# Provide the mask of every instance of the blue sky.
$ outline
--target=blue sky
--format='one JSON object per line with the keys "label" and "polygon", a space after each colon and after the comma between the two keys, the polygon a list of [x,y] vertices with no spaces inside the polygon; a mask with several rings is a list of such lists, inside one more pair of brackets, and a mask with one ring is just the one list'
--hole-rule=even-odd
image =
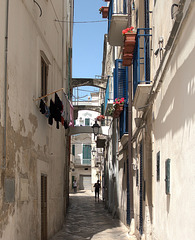
{"label": "blue sky", "polygon": [[99,8],[102,6],[106,6],[107,3],[102,0],[74,0],[74,22],[87,21],[100,21],[104,20],[106,22],[88,23],[74,23],[73,32],[73,78],[81,77],[82,78],[95,78],[96,74],[97,75],[101,76],[102,70],[103,50],[104,36],[107,32],[107,19],[103,19],[101,14],[99,14]]}

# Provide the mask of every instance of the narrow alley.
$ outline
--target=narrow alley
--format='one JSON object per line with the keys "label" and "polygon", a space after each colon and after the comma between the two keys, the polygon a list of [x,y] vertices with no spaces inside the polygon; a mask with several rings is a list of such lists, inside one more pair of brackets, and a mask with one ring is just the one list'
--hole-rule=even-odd
{"label": "narrow alley", "polygon": [[95,202],[93,194],[91,191],[81,191],[75,194],[70,194],[70,205],[66,219],[62,230],[55,235],[51,240],[79,240],[90,239],[95,240],[99,239],[110,240],[125,240],[130,239],[128,236],[128,229],[117,219],[112,218],[112,215],[108,213],[108,212],[104,207],[104,203],[100,200],[99,202]]}

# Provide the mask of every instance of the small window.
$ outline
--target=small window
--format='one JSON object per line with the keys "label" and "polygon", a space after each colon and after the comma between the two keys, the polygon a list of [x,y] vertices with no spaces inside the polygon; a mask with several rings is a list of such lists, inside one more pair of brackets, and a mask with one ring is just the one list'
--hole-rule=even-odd
{"label": "small window", "polygon": [[83,164],[85,164],[90,165],[91,163],[91,145],[83,145]]}
{"label": "small window", "polygon": [[85,120],[85,126],[90,126],[90,120],[91,119],[87,118]]}
{"label": "small window", "polygon": [[48,72],[49,68],[48,65],[43,58],[42,56],[41,58],[41,96],[45,96],[47,93],[48,76]]}
{"label": "small window", "polygon": [[75,156],[75,145],[72,145],[72,155]]}
{"label": "small window", "polygon": [[156,166],[157,168],[156,167],[157,175],[157,181],[160,181],[160,150],[157,154],[157,161]]}

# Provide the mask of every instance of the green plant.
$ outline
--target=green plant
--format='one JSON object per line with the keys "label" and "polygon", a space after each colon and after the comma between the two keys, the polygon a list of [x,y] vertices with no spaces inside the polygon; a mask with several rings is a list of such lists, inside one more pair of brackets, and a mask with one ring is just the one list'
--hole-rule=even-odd
{"label": "green plant", "polygon": [[108,111],[108,112],[111,117],[114,111],[115,111],[115,107],[113,106],[109,108]]}
{"label": "green plant", "polygon": [[99,8],[99,13],[101,14],[103,10],[104,7],[102,6],[103,7]]}

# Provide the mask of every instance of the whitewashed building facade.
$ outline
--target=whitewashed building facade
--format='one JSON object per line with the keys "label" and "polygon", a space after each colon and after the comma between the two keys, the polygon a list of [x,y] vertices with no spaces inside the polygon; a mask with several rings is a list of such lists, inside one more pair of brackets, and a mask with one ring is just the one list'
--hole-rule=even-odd
{"label": "whitewashed building facade", "polygon": [[[43,111],[50,106],[50,100],[55,101],[55,91],[62,101],[63,95],[67,100],[66,113],[70,111],[70,107],[71,91],[71,62],[72,40],[73,1],[66,0],[54,1],[42,0],[36,1],[2,0],[0,10],[0,79],[0,143],[1,147],[0,156],[0,239],[5,240],[11,239],[18,240],[46,240],[53,236],[62,226],[68,203],[68,193],[69,179],[68,175],[69,157],[69,138],[65,134],[67,130],[60,122],[57,129],[55,120],[52,116],[53,124],[48,124],[48,118],[51,114],[47,115],[40,112],[40,101],[44,101]],[[69,125],[69,117],[65,119]],[[36,99],[46,95],[46,98]]]}

